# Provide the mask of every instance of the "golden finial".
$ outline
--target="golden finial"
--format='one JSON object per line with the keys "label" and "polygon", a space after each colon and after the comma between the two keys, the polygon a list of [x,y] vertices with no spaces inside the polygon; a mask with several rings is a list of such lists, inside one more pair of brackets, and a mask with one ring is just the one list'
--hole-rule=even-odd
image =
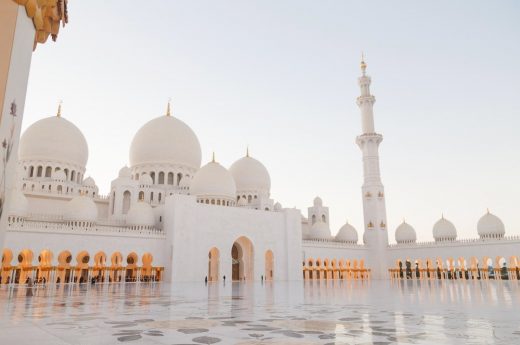
{"label": "golden finial", "polygon": [[407,223],[406,222],[405,217],[403,217],[403,224]]}
{"label": "golden finial", "polygon": [[489,208],[487,208],[487,214],[490,214]]}
{"label": "golden finial", "polygon": [[441,218],[444,219],[444,215],[445,214],[441,213]]}
{"label": "golden finial", "polygon": [[60,117],[61,117],[61,110],[63,101],[61,99],[59,102],[57,113],[57,115],[55,116]]}
{"label": "golden finial", "polygon": [[246,157],[250,157],[249,154],[249,148],[247,145],[246,150]]}
{"label": "golden finial", "polygon": [[365,60],[364,54],[362,51],[361,57],[361,61],[360,65],[363,76],[365,75],[367,65],[364,60]]}
{"label": "golden finial", "polygon": [[215,153],[213,150],[212,158],[212,162],[215,163]]}
{"label": "golden finial", "polygon": [[171,98],[169,98],[168,101],[167,107],[166,116],[171,116],[171,107],[170,102],[171,104]]}

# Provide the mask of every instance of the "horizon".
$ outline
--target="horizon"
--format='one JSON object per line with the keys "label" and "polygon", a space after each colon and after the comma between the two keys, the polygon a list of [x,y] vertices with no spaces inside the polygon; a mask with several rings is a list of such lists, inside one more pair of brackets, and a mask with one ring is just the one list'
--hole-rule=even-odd
{"label": "horizon", "polygon": [[[518,149],[520,141],[515,131],[520,127],[520,101],[514,92],[520,75],[520,47],[511,43],[520,32],[520,25],[513,16],[519,5],[513,2],[498,8],[481,1],[471,8],[452,3],[448,14],[441,5],[426,5],[420,10],[377,2],[363,5],[336,3],[319,6],[310,2],[293,2],[293,7],[277,4],[275,12],[268,3],[234,3],[233,9],[208,2],[193,4],[150,3],[163,5],[162,10],[146,12],[93,1],[88,3],[70,2],[72,17],[56,43],[39,46],[33,56],[22,131],[41,118],[55,115],[59,100],[63,100],[62,116],[77,125],[90,145],[86,176],[92,176],[104,195],[121,167],[128,164],[128,153],[133,135],[148,121],[165,113],[168,99],[172,98],[172,113],[194,130],[202,146],[202,166],[211,161],[212,151],[225,168],[245,155],[246,148],[267,167],[272,180],[271,197],[286,207],[298,207],[304,215],[316,195],[330,208],[331,234],[335,234],[347,219],[357,230],[361,243],[363,231],[361,153],[354,140],[361,132],[360,112],[354,101],[359,94],[358,82],[360,54],[364,51],[376,103],[374,109],[376,131],[385,137],[380,147],[381,174],[386,193],[389,240],[394,243],[394,231],[404,218],[416,229],[418,241],[432,241],[431,229],[442,214],[456,225],[459,238],[477,238],[476,223],[488,208],[506,224],[506,235],[520,235],[515,196],[520,194]],[[376,28],[356,17],[343,17],[367,9]],[[437,20],[437,15],[446,15],[442,28],[420,23]],[[484,28],[482,24],[490,8],[499,14]],[[464,13],[467,27],[458,27],[457,17]],[[389,17],[400,20],[387,27]],[[306,44],[308,39],[320,49],[313,49]],[[134,55],[136,44],[145,47]],[[309,5],[314,16],[297,16],[309,12]],[[97,26],[89,26],[95,17]],[[273,25],[263,25],[268,18]],[[96,11],[102,4],[104,11]]]}

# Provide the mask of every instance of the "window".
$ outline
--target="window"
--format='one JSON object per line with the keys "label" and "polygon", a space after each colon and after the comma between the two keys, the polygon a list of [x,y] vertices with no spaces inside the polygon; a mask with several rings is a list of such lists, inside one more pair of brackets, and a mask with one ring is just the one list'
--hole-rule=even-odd
{"label": "window", "polygon": [[173,185],[174,183],[174,174],[171,172],[169,172],[168,175],[167,179],[168,179],[167,183],[170,185]]}
{"label": "window", "polygon": [[123,193],[123,214],[127,214],[130,207],[131,198],[131,194],[128,190]]}
{"label": "window", "polygon": [[46,166],[45,177],[51,177],[52,171],[52,167],[48,166],[47,168]]}
{"label": "window", "polygon": [[42,166],[38,166],[37,171],[37,177],[41,177],[42,175],[42,168],[43,170]]}
{"label": "window", "polygon": [[178,173],[177,176],[177,185],[179,185],[183,176],[182,173]]}
{"label": "window", "polygon": [[158,180],[158,184],[164,184],[164,179],[165,175],[164,172],[160,172],[159,175]]}

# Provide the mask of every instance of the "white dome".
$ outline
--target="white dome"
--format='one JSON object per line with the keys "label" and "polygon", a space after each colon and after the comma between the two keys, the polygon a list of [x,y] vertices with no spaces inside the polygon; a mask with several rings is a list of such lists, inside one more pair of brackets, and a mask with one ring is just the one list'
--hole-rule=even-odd
{"label": "white dome", "polygon": [[235,200],[236,196],[236,187],[234,179],[228,170],[216,162],[212,161],[197,171],[191,183],[190,190],[190,194],[196,196],[221,197],[229,198]]}
{"label": "white dome", "polygon": [[54,171],[52,174],[52,178],[57,181],[65,181],[67,180],[66,175],[63,170],[57,170],[59,171]]}
{"label": "white dome", "polygon": [[7,215],[12,215],[20,217],[27,217],[29,208],[29,204],[27,199],[24,194],[20,191],[15,189],[11,193],[9,203],[9,214]]}
{"label": "white dome", "polygon": [[52,116],[38,121],[33,124],[25,131],[20,140],[19,151],[19,160],[33,160],[50,161],[69,164],[78,166],[84,169],[88,159],[88,145],[81,131],[72,123],[62,117],[56,116]]}
{"label": "white dome", "polygon": [[277,211],[281,211],[282,209],[282,205],[278,202],[277,201],[274,205],[274,210]]}
{"label": "white dome", "polygon": [[403,220],[403,223],[396,228],[395,233],[395,239],[397,243],[415,243],[416,241],[416,233],[413,227],[405,222]]}
{"label": "white dome", "polygon": [[142,174],[139,178],[139,184],[142,185],[152,185],[153,183],[153,181],[149,174]]}
{"label": "white dome", "polygon": [[131,178],[131,170],[127,166],[123,166],[119,171],[118,177],[121,178]]}
{"label": "white dome", "polygon": [[327,224],[321,221],[321,219],[317,219],[319,220],[311,226],[310,234],[309,234],[311,239],[322,239],[327,240],[331,239],[331,235],[330,230]]}
{"label": "white dome", "polygon": [[347,222],[346,224],[341,227],[339,231],[336,235],[335,237],[336,241],[355,243],[359,242],[358,241],[358,234],[355,228]]}
{"label": "white dome", "polygon": [[90,176],[85,179],[84,178],[83,185],[86,186],[90,187],[94,187],[96,186],[95,181],[92,177],[91,178]]}
{"label": "white dome", "polygon": [[433,228],[433,236],[435,240],[435,241],[454,240],[456,239],[457,235],[456,229],[454,225],[448,220],[443,217],[438,221],[436,222]]}
{"label": "white dome", "polygon": [[148,164],[166,163],[184,166],[194,169],[199,169],[201,162],[201,150],[199,142],[194,132],[183,122],[172,116],[161,116],[150,121],[141,127],[135,135],[132,141],[130,151],[130,165],[133,167],[137,165]]}
{"label": "white dome", "polygon": [[241,197],[238,201],[237,206],[241,207],[248,206],[248,202],[247,199]]}
{"label": "white dome", "polygon": [[147,203],[142,201],[138,201],[131,206],[126,216],[126,224],[134,226],[142,226],[153,227],[155,224],[155,217],[154,212],[151,206]]}
{"label": "white dome", "polygon": [[64,220],[75,221],[79,221],[96,222],[98,213],[97,207],[94,202],[91,198],[83,195],[75,197],[67,203],[64,215]]}
{"label": "white dome", "polygon": [[318,196],[314,198],[313,203],[314,206],[317,207],[319,206],[320,208],[323,204],[323,203],[322,199]]}
{"label": "white dome", "polygon": [[239,193],[245,191],[261,191],[269,193],[271,185],[270,177],[268,172],[264,165],[259,161],[247,155],[247,156],[240,159],[233,163],[229,169],[229,170],[235,181],[237,190]]}
{"label": "white dome", "polygon": [[492,214],[488,211],[485,215],[480,218],[477,225],[477,229],[478,233],[481,238],[500,238],[504,236],[505,232],[505,227],[501,219],[496,216]]}

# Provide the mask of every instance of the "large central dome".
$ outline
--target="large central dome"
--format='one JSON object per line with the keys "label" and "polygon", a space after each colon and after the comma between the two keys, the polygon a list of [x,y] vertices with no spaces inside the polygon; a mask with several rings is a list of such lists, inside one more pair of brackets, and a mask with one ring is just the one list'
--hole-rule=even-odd
{"label": "large central dome", "polygon": [[162,163],[184,165],[194,169],[199,169],[201,162],[201,151],[200,144],[193,130],[183,122],[172,116],[161,116],[148,122],[138,130],[132,141],[130,151],[130,163],[131,167],[148,164],[160,164]]}
{"label": "large central dome", "polygon": [[59,116],[52,116],[38,121],[31,125],[20,138],[19,153],[20,160],[35,160],[50,161],[75,165],[84,169],[88,159],[88,147],[85,138],[79,129],[69,121]]}

